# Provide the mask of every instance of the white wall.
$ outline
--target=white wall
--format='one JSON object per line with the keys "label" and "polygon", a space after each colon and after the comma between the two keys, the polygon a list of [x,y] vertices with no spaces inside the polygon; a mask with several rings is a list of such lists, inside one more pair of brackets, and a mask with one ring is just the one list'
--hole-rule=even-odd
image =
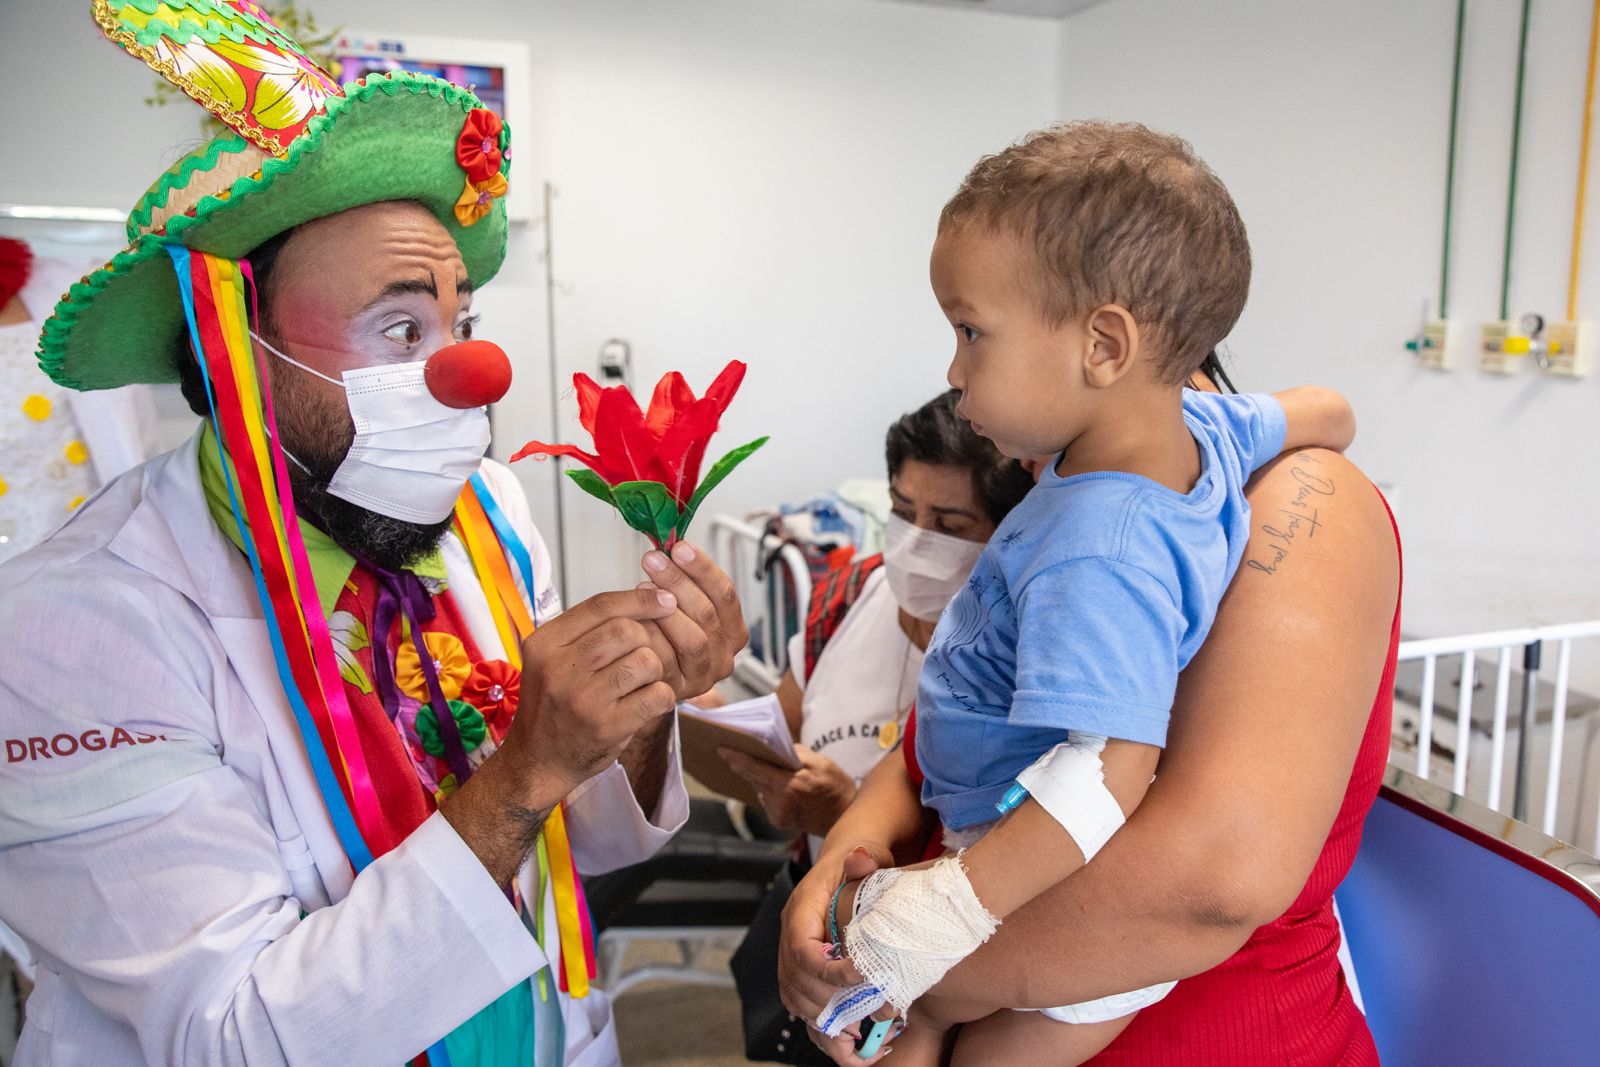
{"label": "white wall", "polygon": [[[751,373],[710,454],[767,432],[775,440],[717,493],[713,509],[736,512],[777,499],[801,499],[848,476],[880,471],[882,433],[891,419],[941,389],[949,334],[928,292],[925,263],[938,209],[973,160],[1050,118],[1056,105],[1059,22],[973,13],[877,0],[480,0],[451,10],[417,0],[312,0],[319,21],[354,29],[529,40],[533,59],[532,129],[515,129],[514,182],[557,184],[554,224],[559,369],[592,371],[601,342],[616,335],[632,342],[639,386],[646,391],[667,368],[681,368],[699,390],[730,357],[747,360]],[[194,109],[181,102],[156,111],[142,106],[152,76],[93,32],[84,0],[0,7],[0,78],[14,101],[30,86],[50,87],[40,104],[0,111],[0,200],[128,207],[167,163],[196,140]],[[514,234],[507,266],[482,296],[487,334],[505,342],[520,369],[512,394],[498,410],[496,450],[503,456],[530,437],[549,435],[541,233],[531,226]],[[636,545],[603,506],[569,490],[567,508],[575,593],[615,584],[634,574]],[[518,464],[542,525],[553,529],[552,465]],[[559,439],[582,440],[569,399]]]}
{"label": "white wall", "polygon": [[[928,287],[925,263],[939,209],[973,159],[1048,119],[1055,106],[1058,23],[863,0],[582,0],[536,5],[528,16],[514,3],[499,4],[509,33],[527,34],[540,75],[534,170],[556,182],[555,273],[563,288],[556,308],[561,369],[591,371],[601,342],[616,335],[632,342],[638,386],[646,391],[666,369],[682,368],[699,391],[731,357],[746,360],[751,372],[709,455],[768,432],[774,440],[718,491],[713,508],[737,513],[779,499],[800,500],[851,475],[880,473],[887,422],[940,390],[951,341]],[[607,561],[636,574],[636,547],[602,505],[569,491],[568,538],[588,555],[574,558],[573,583],[580,594],[614,581]]]}
{"label": "white wall", "polygon": [[[1405,627],[1421,636],[1600,616],[1600,500],[1592,461],[1599,445],[1600,378],[1559,382],[1527,372],[1506,380],[1468,368],[1442,375],[1416,368],[1401,345],[1416,327],[1424,297],[1436,302],[1455,5],[1449,0],[1344,0],[1340,2],[1117,0],[1066,19],[1061,56],[1062,116],[1134,118],[1188,137],[1233,190],[1251,234],[1256,266],[1250,303],[1230,343],[1241,387],[1272,389],[1303,382],[1329,383],[1351,396],[1361,421],[1354,456],[1377,481],[1392,484],[1406,549]],[[1563,319],[1590,8],[1583,0],[1540,0],[1532,21],[1511,305],[1513,318],[1528,310]],[[1497,313],[1519,4],[1468,4],[1451,305],[1473,334]],[[1600,239],[1590,239],[1579,311],[1600,320]],[[1591,654],[1585,688],[1600,687],[1600,665]],[[1600,188],[1590,187],[1590,232],[1600,206]]]}

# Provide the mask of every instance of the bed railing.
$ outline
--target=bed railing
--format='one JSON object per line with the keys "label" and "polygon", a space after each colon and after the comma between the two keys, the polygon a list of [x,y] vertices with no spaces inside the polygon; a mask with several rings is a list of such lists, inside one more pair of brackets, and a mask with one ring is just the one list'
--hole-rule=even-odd
{"label": "bed railing", "polygon": [[773,692],[788,667],[788,643],[803,622],[811,598],[812,582],[807,560],[798,548],[750,524],[726,515],[716,515],[710,520],[709,551],[734,582],[751,636],[750,644],[736,660],[735,678],[756,693]]}
{"label": "bed railing", "polygon": [[[1554,835],[1563,783],[1562,764],[1568,718],[1574,645],[1579,642],[1590,655],[1600,651],[1600,620],[1401,642],[1399,661],[1421,663],[1415,774],[1429,780],[1434,749],[1436,717],[1440,715],[1441,661],[1457,672],[1452,680],[1459,687],[1453,701],[1453,725],[1456,735],[1452,764],[1451,792],[1465,796],[1468,790],[1474,700],[1479,688],[1480,656],[1489,660],[1482,682],[1493,677],[1493,710],[1489,730],[1490,748],[1487,772],[1487,806],[1520,821],[1528,821],[1535,728],[1540,725],[1537,713],[1543,701],[1540,691],[1541,676],[1547,669],[1547,656],[1553,660],[1553,675],[1549,684],[1549,750],[1541,830]],[[1516,756],[1507,776],[1505,758],[1515,699]],[[1600,852],[1600,810],[1597,806],[1595,835],[1590,850]],[[1513,698],[1513,674],[1520,668],[1520,692]]]}

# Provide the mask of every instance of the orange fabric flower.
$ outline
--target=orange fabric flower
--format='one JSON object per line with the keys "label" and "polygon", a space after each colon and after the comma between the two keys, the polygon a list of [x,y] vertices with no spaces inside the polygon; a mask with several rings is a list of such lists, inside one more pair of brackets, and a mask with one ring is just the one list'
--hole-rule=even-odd
{"label": "orange fabric flower", "polygon": [[[472,670],[463,642],[452,634],[440,632],[426,632],[423,637],[438,674],[441,687],[447,700],[454,700],[460,697],[463,684]],[[425,675],[413,641],[407,640],[401,644],[396,660],[396,682],[405,694],[427,704],[431,699]]]}
{"label": "orange fabric flower", "polygon": [[508,184],[503,174],[496,172],[485,181],[475,183],[469,178],[466,183],[462,194],[454,206],[454,212],[459,224],[469,228],[491,212],[494,200],[506,195]]}
{"label": "orange fabric flower", "polygon": [[504,660],[493,660],[477,664],[462,687],[460,697],[483,713],[496,740],[502,739],[517,709],[520,690],[520,671]]}
{"label": "orange fabric flower", "polygon": [[502,118],[488,109],[478,108],[469,112],[459,135],[456,147],[456,156],[458,163],[466,173],[470,182],[483,183],[502,168],[503,156],[499,145],[503,126]]}

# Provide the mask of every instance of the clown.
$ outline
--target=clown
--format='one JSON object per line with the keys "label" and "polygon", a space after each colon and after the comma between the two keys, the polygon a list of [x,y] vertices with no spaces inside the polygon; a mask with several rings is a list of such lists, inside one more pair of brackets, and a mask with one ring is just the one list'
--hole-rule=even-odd
{"label": "clown", "polygon": [[673,835],[687,815],[672,707],[725,676],[746,635],[729,579],[686,542],[644,558],[646,583],[560,611],[548,557],[514,477],[487,459],[489,405],[507,390],[512,367],[498,347],[474,335],[473,292],[492,278],[505,255],[509,131],[470,92],[428,76],[395,71],[341,87],[248,0],[93,0],[93,17],[106,36],[175,83],[233,129],[186,156],[161,176],[129,216],[129,248],[67,292],[41,335],[40,364],[59,385],[86,390],[177,380],[204,426],[187,444],[111,482],[47,542],[1,567],[0,919],[25,940],[39,971],[16,1063],[611,1064],[618,1058],[608,1005],[593,978],[592,934],[578,876],[642,861]]}

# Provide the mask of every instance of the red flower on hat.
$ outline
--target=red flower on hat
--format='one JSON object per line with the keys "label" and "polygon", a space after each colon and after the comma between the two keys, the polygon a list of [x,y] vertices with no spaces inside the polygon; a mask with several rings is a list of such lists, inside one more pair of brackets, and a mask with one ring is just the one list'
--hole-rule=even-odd
{"label": "red flower on hat", "polygon": [[530,442],[512,457],[513,462],[531,455],[574,457],[591,470],[567,472],[584,490],[616,507],[630,526],[651,537],[658,547],[670,547],[684,532],[705,495],[733,469],[766,441],[764,437],[727,454],[715,464],[702,483],[700,470],[708,444],[742,380],[747,366],[732,360],[698,399],[681,374],[672,371],[659,380],[647,410],[642,411],[627,386],[602,388],[585,374],[574,374],[581,424],[591,435],[595,450],[592,454],[573,445]]}
{"label": "red flower on hat", "polygon": [[24,242],[0,237],[0,309],[27,284],[31,275],[33,257],[30,249]]}
{"label": "red flower on hat", "polygon": [[483,714],[496,740],[502,739],[517,709],[520,690],[520,671],[504,660],[492,660],[478,663],[461,688],[461,697]]}
{"label": "red flower on hat", "polygon": [[458,163],[466,172],[470,182],[476,184],[486,182],[502,168],[503,156],[499,144],[503,126],[501,118],[492,111],[478,107],[469,112],[457,140],[456,155]]}

